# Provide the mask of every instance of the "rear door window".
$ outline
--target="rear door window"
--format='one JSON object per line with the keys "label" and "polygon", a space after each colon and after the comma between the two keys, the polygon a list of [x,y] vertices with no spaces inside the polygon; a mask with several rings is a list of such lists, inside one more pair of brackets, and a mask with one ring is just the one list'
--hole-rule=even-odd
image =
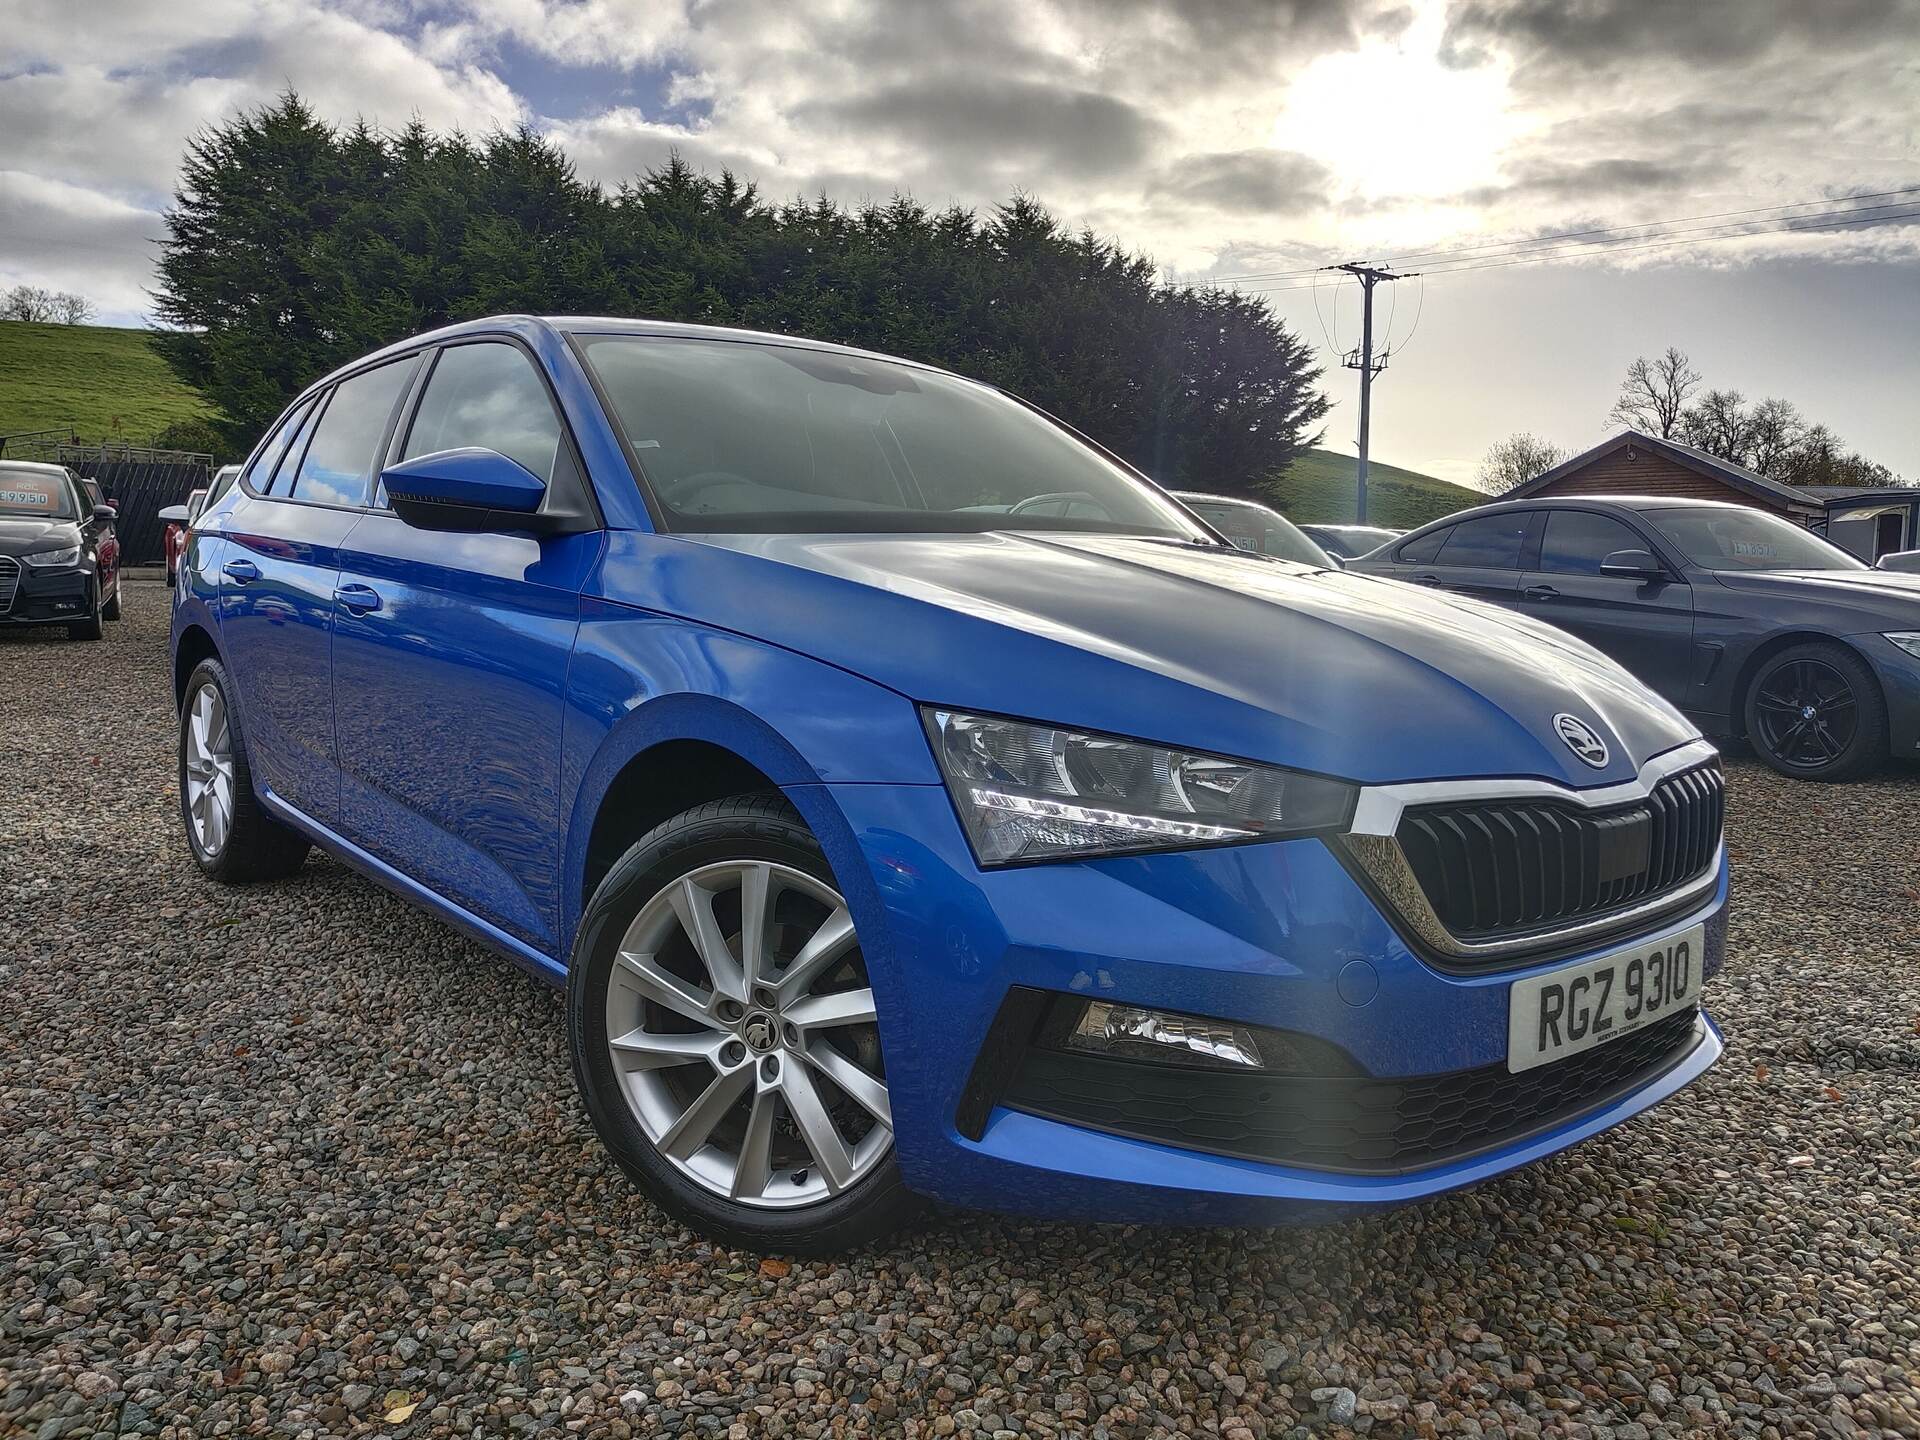
{"label": "rear door window", "polygon": [[418,357],[410,356],[361,373],[341,382],[335,389],[306,450],[290,493],[294,498],[310,502],[340,505],[364,505],[376,457],[387,435],[394,411],[412,373]]}
{"label": "rear door window", "polygon": [[1438,563],[1447,566],[1496,569],[1518,569],[1522,546],[1533,512],[1511,512],[1484,516],[1461,522],[1453,527],[1438,556]]}
{"label": "rear door window", "polygon": [[1548,512],[1538,568],[1542,571],[1567,574],[1600,575],[1602,563],[1607,555],[1620,550],[1646,550],[1646,542],[1623,523],[1610,517],[1584,511],[1554,510]]}

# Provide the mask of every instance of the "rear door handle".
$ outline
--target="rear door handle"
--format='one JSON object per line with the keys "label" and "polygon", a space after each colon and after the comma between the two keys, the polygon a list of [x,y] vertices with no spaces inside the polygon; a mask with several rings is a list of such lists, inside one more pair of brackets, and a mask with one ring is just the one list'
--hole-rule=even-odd
{"label": "rear door handle", "polygon": [[382,603],[380,595],[369,586],[355,583],[337,587],[333,596],[339,604],[354,615],[363,615],[379,609]]}
{"label": "rear door handle", "polygon": [[1540,584],[1527,587],[1522,592],[1526,597],[1534,599],[1542,599],[1557,598],[1560,592],[1554,587],[1546,584]]}
{"label": "rear door handle", "polygon": [[1414,577],[1416,583],[1423,585],[1441,585],[1441,579],[1437,574],[1425,573]]}
{"label": "rear door handle", "polygon": [[261,573],[258,567],[253,562],[243,559],[235,559],[224,563],[223,573],[230,579],[239,584],[245,584],[259,578]]}

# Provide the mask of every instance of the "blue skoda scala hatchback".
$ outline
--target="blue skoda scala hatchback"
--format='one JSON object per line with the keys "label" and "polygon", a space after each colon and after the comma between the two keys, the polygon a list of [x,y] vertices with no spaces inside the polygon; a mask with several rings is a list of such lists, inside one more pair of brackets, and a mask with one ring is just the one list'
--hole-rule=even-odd
{"label": "blue skoda scala hatchback", "polygon": [[725,1242],[792,1252],[844,1249],[902,1219],[921,1197],[1079,1219],[1259,1223],[1396,1204],[1498,1176],[1639,1114],[1704,1072],[1722,1048],[1700,998],[1722,959],[1727,881],[1717,754],[1678,713],[1590,647],[1548,627],[1470,600],[1238,549],[1112,454],[1005,393],[925,366],[797,339],[638,321],[507,318],[463,324],[390,347],[323,379],[296,399],[190,534],[172,620],[184,831],[200,868],[225,882],[285,876],[315,844],[566,990],[572,1058],[587,1113],[619,1164],[672,1215]]}

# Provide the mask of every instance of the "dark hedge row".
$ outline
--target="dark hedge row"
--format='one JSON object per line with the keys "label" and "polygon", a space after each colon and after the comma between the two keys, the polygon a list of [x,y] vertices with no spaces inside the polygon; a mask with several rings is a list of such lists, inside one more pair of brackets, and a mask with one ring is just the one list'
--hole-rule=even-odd
{"label": "dark hedge row", "polygon": [[933,212],[909,199],[851,209],[825,201],[772,204],[731,175],[707,176],[676,160],[613,191],[580,180],[559,148],[529,131],[485,137],[328,126],[293,95],[199,136],[189,150],[163,242],[158,313],[178,329],[159,341],[172,366],[219,407],[229,441],[245,446],[301,384],[381,344],[447,322],[500,312],[615,314],[734,325],[840,341],[933,362],[1014,390],[1076,425],[1169,484],[1248,493],[1310,443],[1326,410],[1309,350],[1255,298],[1157,284],[1151,263],[1087,234],[1068,233],[1036,202],[1019,197],[987,216],[956,208]]}

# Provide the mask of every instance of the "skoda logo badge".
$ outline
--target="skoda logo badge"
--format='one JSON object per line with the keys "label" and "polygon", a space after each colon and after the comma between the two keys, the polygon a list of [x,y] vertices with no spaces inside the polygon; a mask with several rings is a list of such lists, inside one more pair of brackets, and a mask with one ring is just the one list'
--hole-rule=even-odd
{"label": "skoda logo badge", "polygon": [[1575,715],[1563,712],[1555,715],[1553,721],[1555,731],[1572,752],[1587,765],[1597,769],[1604,768],[1609,761],[1609,750],[1605,741],[1593,727]]}

